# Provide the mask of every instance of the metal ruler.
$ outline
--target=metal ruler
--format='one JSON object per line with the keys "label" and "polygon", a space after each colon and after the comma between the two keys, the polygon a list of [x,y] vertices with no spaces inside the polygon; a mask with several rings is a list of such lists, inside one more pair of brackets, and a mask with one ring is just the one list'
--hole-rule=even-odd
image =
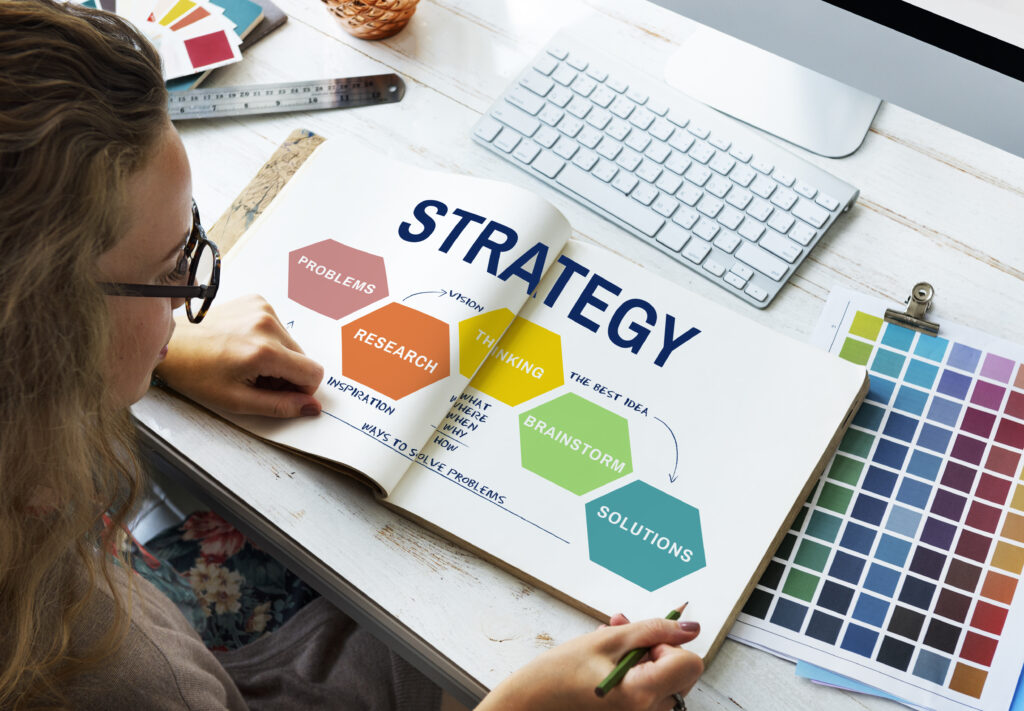
{"label": "metal ruler", "polygon": [[171,93],[168,105],[169,116],[173,121],[191,119],[253,115],[257,114],[354,107],[397,102],[403,98],[406,85],[396,73],[364,76],[260,85],[199,89]]}

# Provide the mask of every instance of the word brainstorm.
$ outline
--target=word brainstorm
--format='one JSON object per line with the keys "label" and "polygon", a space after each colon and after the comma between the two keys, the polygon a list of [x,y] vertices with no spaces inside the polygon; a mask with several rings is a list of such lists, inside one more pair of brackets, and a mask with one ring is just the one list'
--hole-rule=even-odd
{"label": "word brainstorm", "polygon": [[[513,249],[519,240],[517,232],[506,225],[457,207],[450,214],[459,220],[453,224],[438,247],[439,252],[448,253],[471,224],[478,225],[478,234],[466,250],[463,261],[472,264],[486,251],[486,271],[504,282],[515,277],[524,280],[527,294],[535,295],[549,258],[549,247],[543,242],[536,242],[522,254],[500,269],[502,255]],[[602,291],[613,297],[621,296],[622,287],[564,255],[559,255],[556,261],[562,270],[543,300],[544,306],[553,307],[574,277],[589,277],[569,311],[568,318],[589,331],[597,333],[601,326],[584,313],[587,308],[605,313],[611,305]],[[608,321],[605,334],[614,345],[638,355],[647,342],[659,320],[658,310],[648,301],[640,298],[627,298],[620,301]],[[419,229],[409,222],[402,222],[398,228],[398,237],[411,243],[423,242],[433,235],[438,225],[437,218],[449,215],[449,207],[441,201],[427,199],[417,204],[412,212]],[[653,342],[658,351],[652,360],[656,366],[663,367],[673,352],[701,332],[697,327],[691,327],[677,334],[677,319],[671,314],[665,313],[660,346]]]}

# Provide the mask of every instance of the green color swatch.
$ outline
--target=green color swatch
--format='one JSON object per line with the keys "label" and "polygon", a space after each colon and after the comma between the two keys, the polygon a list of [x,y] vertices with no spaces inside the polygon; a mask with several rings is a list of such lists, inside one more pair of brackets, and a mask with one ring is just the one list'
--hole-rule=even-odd
{"label": "green color swatch", "polygon": [[823,488],[818,500],[818,506],[834,511],[840,514],[845,514],[853,495],[853,490],[830,483],[826,483]]}
{"label": "green color swatch", "polygon": [[810,603],[813,600],[820,578],[815,575],[795,569],[791,569],[788,575],[783,588],[784,593],[803,600]]}
{"label": "green color swatch", "polygon": [[866,365],[873,349],[872,345],[850,338],[846,338],[839,354],[840,357],[858,365]]}
{"label": "green color swatch", "polygon": [[858,311],[855,315],[849,331],[851,334],[859,336],[868,340],[876,341],[883,323],[883,319]]}
{"label": "green color swatch", "polygon": [[856,485],[859,481],[864,465],[862,462],[838,454],[834,459],[827,477],[852,485]]}
{"label": "green color swatch", "polygon": [[842,523],[842,519],[820,511],[816,510],[811,516],[810,520],[807,527],[806,534],[829,542],[834,542],[837,536]]}
{"label": "green color swatch", "polygon": [[794,559],[794,563],[819,572],[823,570],[827,562],[830,552],[830,548],[821,544],[806,539],[801,542]]}
{"label": "green color swatch", "polygon": [[868,457],[872,444],[875,439],[874,435],[851,428],[845,433],[838,450],[856,455],[864,458]]}

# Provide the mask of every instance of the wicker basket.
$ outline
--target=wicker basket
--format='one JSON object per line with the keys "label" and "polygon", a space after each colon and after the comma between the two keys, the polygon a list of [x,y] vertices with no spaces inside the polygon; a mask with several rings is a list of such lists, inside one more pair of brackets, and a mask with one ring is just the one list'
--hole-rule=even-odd
{"label": "wicker basket", "polygon": [[418,0],[322,0],[328,9],[335,15],[346,31],[358,38],[372,40],[386,38],[400,31],[409,21],[415,11]]}

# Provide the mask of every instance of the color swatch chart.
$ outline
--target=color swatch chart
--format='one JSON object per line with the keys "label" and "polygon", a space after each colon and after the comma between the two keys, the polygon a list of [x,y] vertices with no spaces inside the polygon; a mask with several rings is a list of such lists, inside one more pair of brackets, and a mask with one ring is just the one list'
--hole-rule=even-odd
{"label": "color swatch chart", "polygon": [[831,295],[814,339],[842,358],[868,368],[871,389],[832,459],[747,603],[731,636],[870,684],[919,707],[961,709],[1008,709],[1024,660],[1024,594],[1018,594],[1024,561],[1024,485],[1020,482],[1024,436],[1024,349],[956,325],[943,323],[937,337],[883,321],[886,303],[845,291]]}

